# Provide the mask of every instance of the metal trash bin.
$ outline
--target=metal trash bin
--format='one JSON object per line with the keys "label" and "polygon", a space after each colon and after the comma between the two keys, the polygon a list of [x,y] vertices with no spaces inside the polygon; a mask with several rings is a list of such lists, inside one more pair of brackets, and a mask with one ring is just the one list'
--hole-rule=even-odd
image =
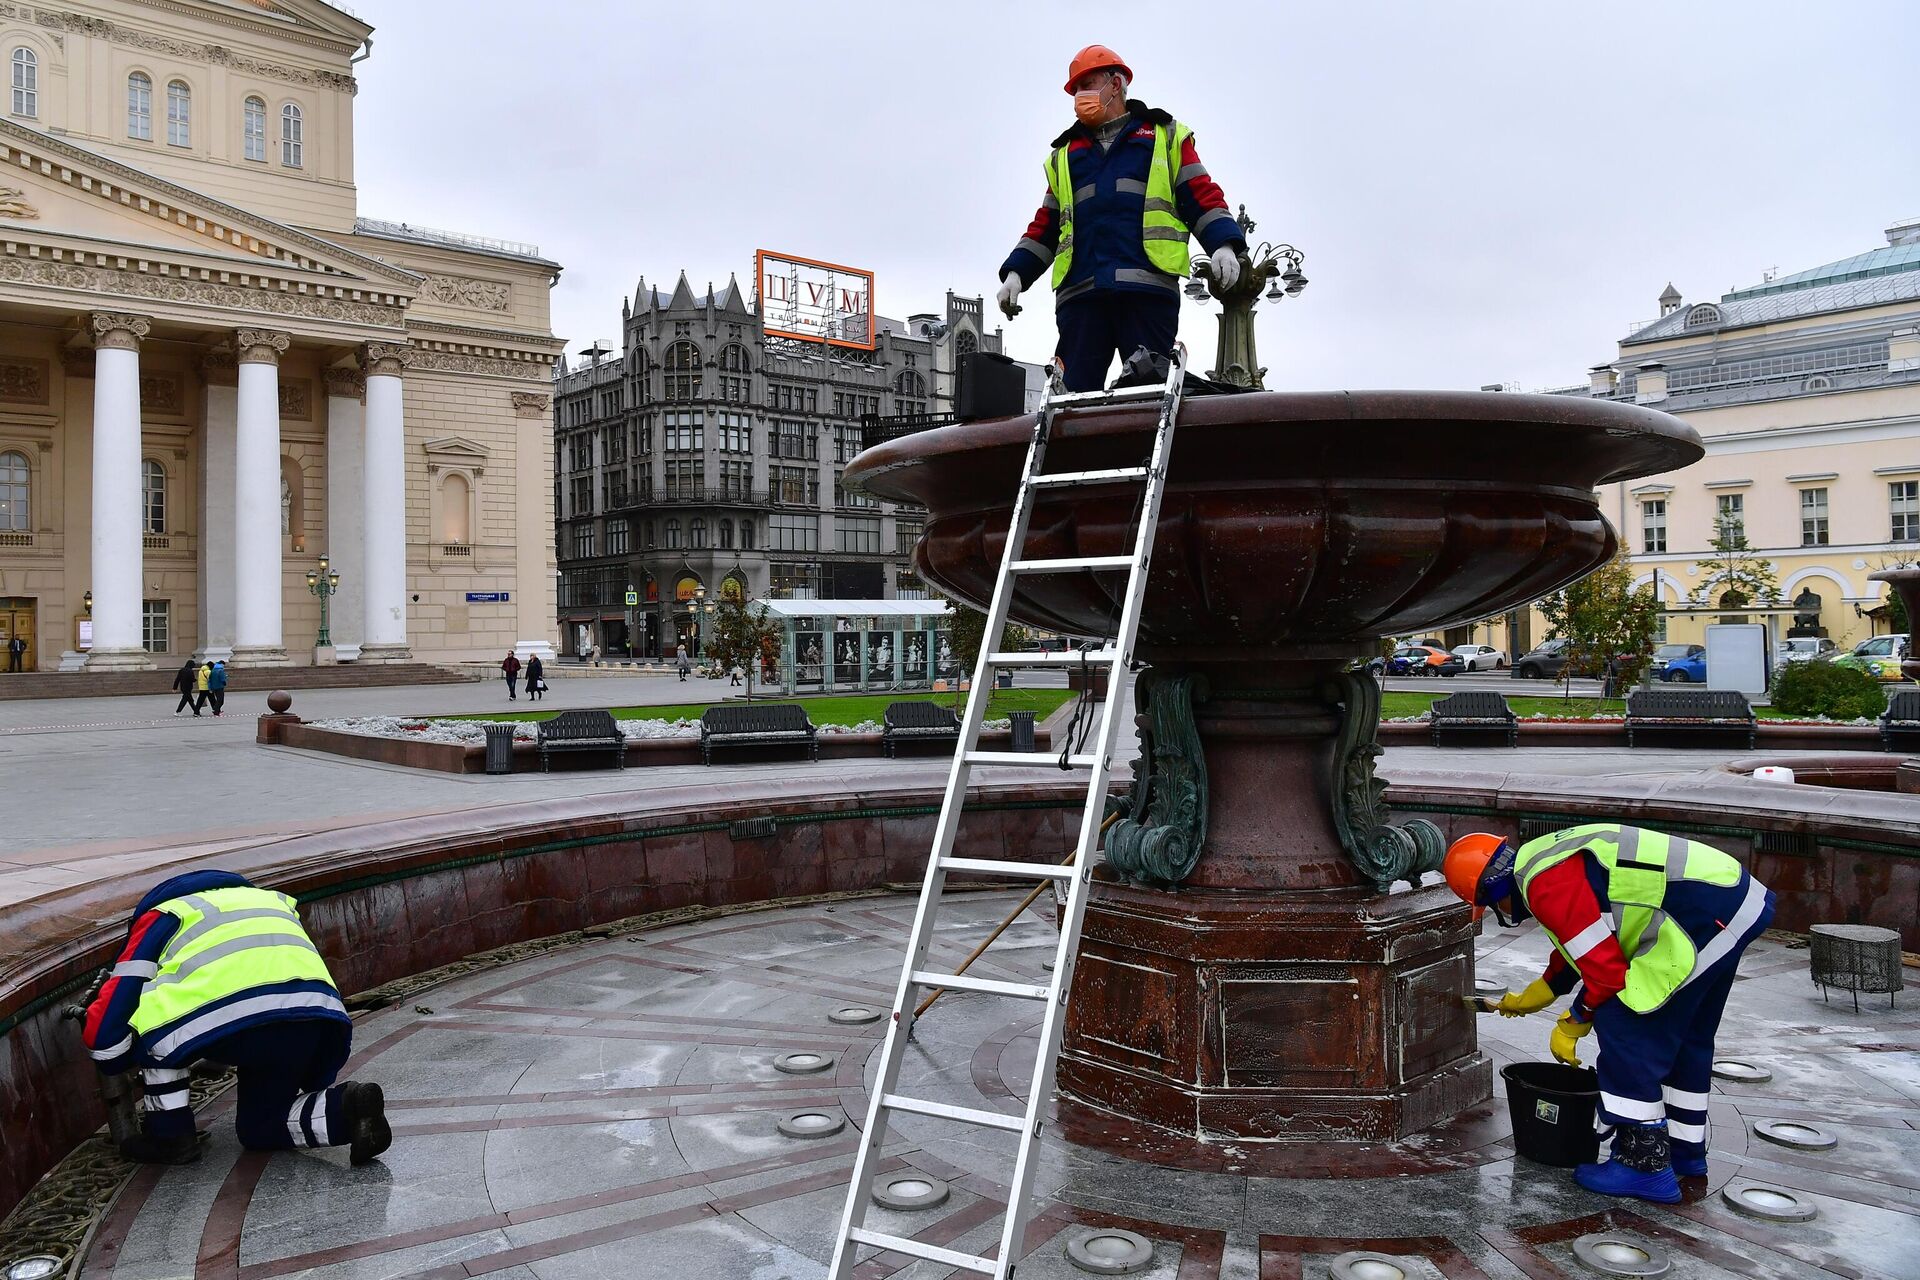
{"label": "metal trash bin", "polygon": [[1036,750],[1036,738],[1035,733],[1036,713],[1031,711],[1014,711],[1009,713],[1011,738],[1010,751],[1031,753]]}
{"label": "metal trash bin", "polygon": [[1009,689],[1014,687],[1013,672],[1009,670],[997,672],[996,677],[996,684],[998,688]]}
{"label": "metal trash bin", "polygon": [[513,756],[514,726],[510,724],[486,724],[484,728],[486,741],[484,773],[491,775],[510,774],[513,770]]}
{"label": "metal trash bin", "polygon": [[1812,980],[1821,987],[1824,1001],[1830,986],[1852,991],[1856,1011],[1860,992],[1889,995],[1892,1008],[1894,995],[1903,988],[1900,934],[1895,930],[1871,926],[1840,924],[1814,924],[1810,930],[1810,966]]}

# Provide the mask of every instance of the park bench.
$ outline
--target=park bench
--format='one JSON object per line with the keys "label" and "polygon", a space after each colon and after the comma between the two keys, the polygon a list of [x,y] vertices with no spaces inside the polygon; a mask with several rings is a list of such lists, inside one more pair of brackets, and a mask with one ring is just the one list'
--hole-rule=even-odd
{"label": "park bench", "polygon": [[882,742],[884,755],[894,757],[898,744],[905,741],[958,741],[960,730],[959,720],[953,711],[930,701],[915,701],[892,702],[884,710]]}
{"label": "park bench", "polygon": [[1757,720],[1745,694],[1729,690],[1633,690],[1628,697],[1626,721],[1629,745],[1637,745],[1637,733],[1648,729],[1738,733],[1750,750],[1755,745]]}
{"label": "park bench", "polygon": [[1435,701],[1430,710],[1430,739],[1433,746],[1441,746],[1443,730],[1479,733],[1495,731],[1503,733],[1509,747],[1517,746],[1517,718],[1503,695],[1496,691],[1463,691]]}
{"label": "park bench", "polygon": [[617,768],[624,768],[626,748],[625,738],[611,713],[604,710],[571,710],[537,724],[537,741],[542,770],[549,772],[552,752],[612,751]]}
{"label": "park bench", "polygon": [[1883,751],[1895,751],[1895,739],[1897,735],[1908,739],[1911,747],[1914,735],[1920,735],[1920,692],[1906,691],[1893,694],[1889,699],[1887,707],[1879,719]]}
{"label": "park bench", "polygon": [[809,759],[818,760],[816,729],[802,707],[790,704],[743,704],[711,707],[703,714],[701,720],[701,748],[704,763],[710,765],[714,746],[755,746],[799,744],[807,748]]}

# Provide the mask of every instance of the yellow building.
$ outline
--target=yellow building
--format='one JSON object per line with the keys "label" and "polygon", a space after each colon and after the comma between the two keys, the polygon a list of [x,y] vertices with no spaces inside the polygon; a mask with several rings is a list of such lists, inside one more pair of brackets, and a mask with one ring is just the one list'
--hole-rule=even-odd
{"label": "yellow building", "polygon": [[[359,218],[353,174],[354,77],[372,28],[319,0],[79,0],[44,5],[0,4],[0,51],[10,78],[0,122],[0,652],[15,633],[28,640],[27,669],[126,669],[229,654],[237,665],[455,659],[549,650],[554,613],[550,368],[562,345],[550,333],[548,295],[560,269],[531,246]],[[330,606],[332,650],[315,650],[321,605],[306,581],[324,554],[342,579]]]}

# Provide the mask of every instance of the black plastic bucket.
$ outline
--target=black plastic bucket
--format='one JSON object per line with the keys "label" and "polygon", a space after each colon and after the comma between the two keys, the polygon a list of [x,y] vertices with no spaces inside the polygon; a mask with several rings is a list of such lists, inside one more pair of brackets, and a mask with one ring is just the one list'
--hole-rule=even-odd
{"label": "black plastic bucket", "polygon": [[1516,1152],[1524,1158],[1554,1167],[1567,1168],[1598,1159],[1599,1135],[1595,1129],[1598,1089],[1596,1072],[1588,1068],[1568,1066],[1557,1062],[1530,1062],[1508,1065],[1501,1070],[1506,1086]]}

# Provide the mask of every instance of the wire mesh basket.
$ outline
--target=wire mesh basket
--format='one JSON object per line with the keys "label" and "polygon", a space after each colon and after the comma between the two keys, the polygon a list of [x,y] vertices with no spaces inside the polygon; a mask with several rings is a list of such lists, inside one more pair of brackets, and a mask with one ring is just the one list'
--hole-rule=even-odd
{"label": "wire mesh basket", "polygon": [[1812,980],[1822,988],[1823,1000],[1832,986],[1853,992],[1856,1011],[1860,992],[1891,996],[1903,988],[1900,934],[1894,930],[1864,925],[1821,924],[1812,926],[1810,933],[1810,963]]}

